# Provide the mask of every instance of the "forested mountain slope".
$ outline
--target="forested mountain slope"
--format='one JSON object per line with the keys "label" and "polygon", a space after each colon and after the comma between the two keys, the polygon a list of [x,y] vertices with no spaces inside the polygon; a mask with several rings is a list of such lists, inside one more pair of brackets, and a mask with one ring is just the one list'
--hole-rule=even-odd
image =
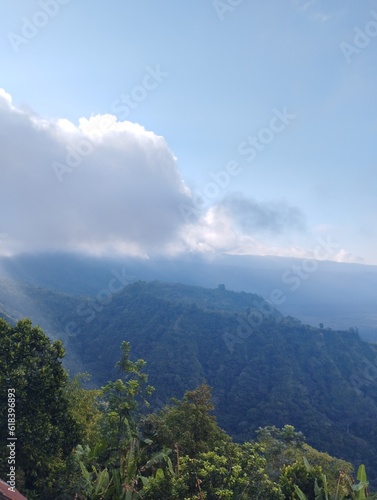
{"label": "forested mountain slope", "polygon": [[[212,387],[219,424],[238,441],[251,439],[259,426],[292,424],[306,435],[310,444],[323,451],[352,461],[357,465],[361,460],[367,464],[371,480],[377,469],[377,349],[375,345],[364,342],[355,331],[336,331],[304,325],[292,317],[284,317],[255,294],[230,292],[222,286],[211,290],[178,284],[135,282],[111,293],[109,287],[93,298],[75,297],[46,290],[16,285],[8,296],[8,306],[32,317],[33,321],[43,318],[55,338],[60,336],[64,341],[72,368],[88,371],[96,384],[103,384],[117,376],[114,366],[118,358],[120,343],[125,340],[131,343],[134,355],[147,361],[150,383],[156,388],[152,402],[155,408],[161,407],[172,397],[182,397],[185,390],[194,388],[205,381]],[[7,295],[3,281],[0,302],[5,303]]]}

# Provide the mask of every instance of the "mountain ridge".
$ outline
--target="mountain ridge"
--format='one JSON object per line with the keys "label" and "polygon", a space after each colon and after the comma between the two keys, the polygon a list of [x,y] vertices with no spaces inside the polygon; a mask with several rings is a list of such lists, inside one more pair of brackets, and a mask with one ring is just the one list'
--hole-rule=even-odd
{"label": "mountain ridge", "polygon": [[[49,254],[29,255],[25,254],[11,258],[0,258],[0,278],[8,278],[32,285],[78,295],[95,295],[108,287],[115,275],[123,275],[123,285],[138,280],[150,281],[179,282],[186,284],[213,288],[223,282],[228,289],[255,293],[262,296],[268,301],[277,300],[276,306],[285,315],[290,315],[298,318],[302,321],[315,325],[322,323],[334,329],[358,328],[362,337],[368,340],[377,340],[377,266],[318,261],[316,266],[312,266],[313,272],[307,272],[308,265],[305,260],[280,257],[242,256],[225,255],[215,256],[210,260],[196,255],[182,259],[153,259],[145,260],[134,258],[99,258],[73,254]],[[275,290],[280,290],[277,296]]]}

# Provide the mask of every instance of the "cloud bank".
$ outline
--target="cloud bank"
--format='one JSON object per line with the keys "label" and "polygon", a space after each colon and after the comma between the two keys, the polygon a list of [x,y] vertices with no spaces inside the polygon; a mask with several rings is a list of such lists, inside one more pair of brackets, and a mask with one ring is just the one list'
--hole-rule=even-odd
{"label": "cloud bank", "polygon": [[[68,251],[102,254],[118,253],[146,257],[159,254],[172,255],[188,252],[215,252],[282,255],[305,255],[305,250],[287,242],[292,234],[306,234],[305,218],[300,210],[284,202],[260,202],[226,190],[211,206],[201,210],[195,204],[195,197],[180,175],[175,157],[168,147],[164,138],[135,123],[119,121],[112,114],[81,118],[76,125],[65,119],[45,119],[29,110],[22,110],[15,107],[9,94],[0,89],[0,254],[10,255],[23,252]],[[190,220],[182,216],[181,206],[192,207],[193,216]]]}
{"label": "cloud bank", "polygon": [[0,203],[1,213],[0,232],[8,237],[3,242],[10,252],[50,250],[83,250],[95,252],[115,250],[141,254],[163,246],[174,238],[182,223],[178,205],[190,201],[190,192],[185,186],[178,172],[175,158],[163,138],[132,122],[119,122],[111,115],[81,118],[78,127],[66,120],[45,120],[29,111],[25,112],[15,108],[12,104],[10,95],[1,90],[0,97],[0,184],[1,194]]}

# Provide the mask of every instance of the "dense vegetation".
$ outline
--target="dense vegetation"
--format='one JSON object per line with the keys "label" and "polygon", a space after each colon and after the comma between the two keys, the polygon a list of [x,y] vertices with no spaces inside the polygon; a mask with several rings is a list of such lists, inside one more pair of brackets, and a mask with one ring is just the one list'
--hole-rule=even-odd
{"label": "dense vegetation", "polygon": [[147,360],[150,383],[157,389],[150,399],[151,409],[156,411],[169,403],[171,397],[182,398],[186,390],[193,390],[204,382],[212,386],[215,412],[220,426],[237,442],[241,443],[255,438],[258,427],[275,426],[281,429],[287,422],[303,432],[311,445],[320,450],[350,460],[357,468],[361,462],[365,462],[371,480],[377,480],[377,350],[375,346],[362,341],[356,331],[339,332],[321,327],[317,328],[302,324],[293,318],[282,316],[255,294],[229,292],[222,286],[212,290],[175,284],[135,282],[111,294],[106,289],[93,298],[82,298],[30,287],[15,286],[13,310],[17,308],[22,295],[28,314],[33,313],[49,335],[63,338],[71,374],[82,370],[92,374],[92,387],[98,387],[117,377],[114,367],[118,357],[118,346],[124,341],[130,342],[135,356]]}
{"label": "dense vegetation", "polygon": [[144,360],[130,361],[130,344],[123,342],[117,367],[118,379],[107,383],[101,390],[84,389],[79,376],[69,381],[60,361],[65,354],[61,342],[51,342],[40,328],[32,326],[30,320],[22,320],[13,327],[0,319],[0,426],[1,436],[0,477],[6,478],[9,467],[7,459],[7,390],[14,389],[16,404],[17,465],[16,484],[31,499],[138,499],[282,499],[314,497],[314,487],[343,498],[364,498],[367,486],[364,473],[356,485],[352,482],[352,465],[317,451],[305,443],[304,436],[291,425],[285,425],[282,429],[272,426],[258,429],[256,441],[237,444],[219,427],[214,416],[210,387],[204,383],[155,413],[140,413],[141,408],[147,405],[154,388],[148,385]]}
{"label": "dense vegetation", "polygon": [[[30,320],[19,321],[14,328],[0,318],[0,457],[0,477],[6,479],[12,465],[16,466],[18,476],[25,489],[36,490],[49,487],[48,479],[58,469],[65,466],[65,460],[70,456],[72,449],[77,443],[80,437],[79,428],[75,420],[68,410],[69,404],[63,393],[68,377],[60,362],[64,354],[62,343],[58,341],[52,343],[40,329],[32,327]],[[15,458],[10,455],[9,438],[14,438],[16,442]],[[8,404],[10,390],[12,405]],[[14,411],[8,415],[8,406]]]}

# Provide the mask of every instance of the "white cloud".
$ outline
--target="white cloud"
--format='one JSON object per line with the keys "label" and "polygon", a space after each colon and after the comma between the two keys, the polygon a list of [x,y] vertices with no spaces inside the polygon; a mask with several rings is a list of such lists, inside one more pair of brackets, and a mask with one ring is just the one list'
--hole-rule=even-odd
{"label": "white cloud", "polygon": [[0,205],[1,215],[0,232],[8,235],[1,242],[3,252],[37,251],[42,250],[89,250],[93,252],[128,250],[132,253],[144,253],[162,247],[174,237],[182,222],[178,206],[189,200],[189,191],[185,186],[179,174],[175,158],[162,137],[145,130],[142,126],[129,122],[118,122],[115,117],[110,115],[82,118],[77,126],[64,119],[56,120],[46,120],[29,111],[21,111],[11,106],[11,96],[4,91],[0,91],[0,188],[1,192]]}
{"label": "white cloud", "polygon": [[[180,176],[176,159],[163,138],[137,124],[126,121],[120,122],[112,114],[79,119],[78,126],[63,118],[54,120],[45,119],[30,111],[14,108],[10,95],[0,88],[0,254],[46,251],[74,251],[98,254],[118,253],[143,257],[159,254],[172,255],[188,252],[296,256],[310,255],[311,240],[308,236],[303,215],[299,209],[284,202],[260,202],[236,193],[227,192],[221,201],[202,211],[196,209],[192,194]],[[194,216],[189,222],[181,212],[181,205],[192,208]],[[336,259],[351,259],[345,252]]]}
{"label": "white cloud", "polygon": [[0,88],[0,104],[6,105],[8,106],[12,104],[12,99],[11,95],[4,90],[5,89]]}
{"label": "white cloud", "polygon": [[360,256],[355,255],[349,252],[342,248],[336,254],[332,260],[343,263],[357,263],[361,264],[365,263],[365,259]]}
{"label": "white cloud", "polygon": [[248,198],[238,193],[232,193],[227,196],[219,203],[213,206],[195,223],[186,225],[182,231],[182,238],[186,249],[202,253],[223,253],[249,255],[265,255],[300,256],[310,254],[305,249],[293,246],[290,242],[290,236],[291,232],[297,232],[301,235],[305,233],[303,216],[298,209],[283,202],[262,203]]}

